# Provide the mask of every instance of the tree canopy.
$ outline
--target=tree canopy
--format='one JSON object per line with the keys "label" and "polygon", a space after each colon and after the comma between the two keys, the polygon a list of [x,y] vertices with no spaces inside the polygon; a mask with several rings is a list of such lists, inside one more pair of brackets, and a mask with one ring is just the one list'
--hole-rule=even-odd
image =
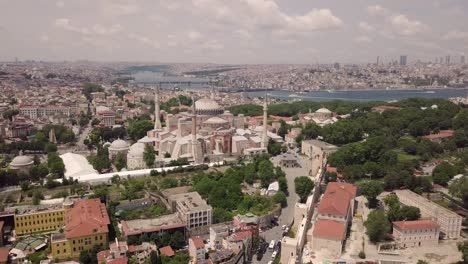
{"label": "tree canopy", "polygon": [[295,190],[300,199],[301,202],[304,202],[311,193],[314,187],[314,184],[312,180],[307,176],[301,176],[294,179],[295,185]]}

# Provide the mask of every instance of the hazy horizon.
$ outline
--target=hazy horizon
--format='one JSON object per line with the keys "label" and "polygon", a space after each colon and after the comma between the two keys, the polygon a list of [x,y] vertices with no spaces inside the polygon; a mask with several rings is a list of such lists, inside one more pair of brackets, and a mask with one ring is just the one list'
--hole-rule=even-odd
{"label": "hazy horizon", "polygon": [[0,0],[0,61],[37,60],[56,62],[71,61],[157,63],[267,64],[328,64],[333,62],[362,64],[375,62],[378,55],[383,63],[398,60],[400,55],[407,55],[410,64],[418,60],[429,61],[450,55],[453,63],[459,62],[460,56],[468,52],[468,2],[463,0],[356,0],[352,1],[336,0],[318,0],[314,1],[296,0],[160,0],[156,1],[146,0],[131,1],[117,0],[62,0],[14,1]]}

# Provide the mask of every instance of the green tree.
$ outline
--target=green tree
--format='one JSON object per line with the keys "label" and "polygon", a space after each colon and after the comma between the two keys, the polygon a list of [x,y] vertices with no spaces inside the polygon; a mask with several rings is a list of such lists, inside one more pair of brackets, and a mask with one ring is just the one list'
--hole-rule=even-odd
{"label": "green tree", "polygon": [[468,241],[464,241],[464,242],[458,244],[458,251],[462,253],[463,263],[468,263]]}
{"label": "green tree", "polygon": [[267,147],[268,153],[272,155],[272,156],[276,156],[281,154],[282,152],[282,148],[281,144],[274,141],[270,139]]}
{"label": "green tree", "polygon": [[453,165],[447,162],[444,162],[440,164],[433,170],[432,175],[434,183],[441,185],[446,186],[449,180],[458,173],[457,168]]}
{"label": "green tree", "polygon": [[175,249],[180,249],[184,247],[185,245],[186,244],[184,235],[181,232],[177,231],[171,235],[170,242],[171,247],[172,247]]}
{"label": "green tree", "polygon": [[370,241],[374,242],[374,243],[382,241],[386,236],[391,229],[391,224],[388,220],[386,216],[384,211],[378,210],[374,210],[369,213],[369,214],[367,219],[364,224],[367,230],[367,233],[369,237]]}
{"label": "green tree", "polygon": [[263,187],[267,187],[273,180],[275,176],[274,169],[273,165],[270,160],[263,160],[259,162],[258,169],[258,176],[261,181]]}
{"label": "green tree", "polygon": [[295,177],[294,183],[295,181],[295,190],[299,197],[301,202],[305,202],[307,198],[311,193],[314,187],[314,183],[313,182],[309,177],[305,176],[301,176],[296,178]]}
{"label": "green tree", "polygon": [[134,121],[131,121],[128,128],[128,134],[132,140],[136,141],[146,135],[147,131],[151,130],[154,126],[152,122],[148,120],[138,120]]}
{"label": "green tree", "polygon": [[277,132],[278,135],[280,136],[284,139],[285,136],[288,132],[289,127],[284,120],[281,120],[280,123],[280,127]]}
{"label": "green tree", "polygon": [[374,208],[377,206],[378,200],[376,199],[379,194],[383,192],[383,187],[382,183],[375,181],[366,181],[361,183],[359,187],[360,187],[362,193],[368,200],[368,204],[369,208]]}
{"label": "green tree", "polygon": [[148,145],[145,145],[143,157],[145,162],[147,166],[151,168],[154,164],[156,156],[154,148],[152,145],[146,144]]}
{"label": "green tree", "polygon": [[451,195],[460,199],[464,202],[465,205],[468,205],[468,178],[466,177],[462,177],[462,178],[455,181],[449,186],[449,191]]}
{"label": "green tree", "polygon": [[276,193],[273,197],[274,202],[277,203],[281,204],[282,207],[285,207],[287,204],[287,197],[285,193],[281,191],[280,191]]}
{"label": "green tree", "polygon": [[124,154],[119,152],[116,156],[114,163],[114,164],[118,171],[120,171],[124,168],[126,167],[126,158]]}

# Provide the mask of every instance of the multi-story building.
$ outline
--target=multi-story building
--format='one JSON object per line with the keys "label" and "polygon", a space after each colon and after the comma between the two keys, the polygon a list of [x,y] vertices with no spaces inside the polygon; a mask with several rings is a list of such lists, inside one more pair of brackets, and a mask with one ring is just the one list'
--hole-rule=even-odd
{"label": "multi-story building", "polygon": [[205,258],[205,256],[206,252],[204,243],[202,238],[198,237],[193,237],[189,238],[189,254],[192,261],[191,263],[206,263]]}
{"label": "multi-story building", "polygon": [[171,195],[168,200],[172,207],[172,212],[177,212],[180,218],[185,222],[188,229],[205,226],[210,226],[212,222],[212,207],[206,203],[206,201],[196,192],[191,192],[189,193],[184,193]]}
{"label": "multi-story building", "polygon": [[36,207],[27,209],[19,212],[14,217],[15,232],[17,236],[35,233],[55,231],[62,227],[64,224],[64,208],[61,206],[53,208],[40,208]]}
{"label": "multi-story building", "polygon": [[428,199],[409,190],[396,190],[395,192],[399,199],[401,203],[406,204],[404,205],[419,207],[422,217],[429,218],[438,223],[440,226],[441,237],[451,239],[457,239],[459,238],[462,226],[463,217],[450,210],[430,201]]}
{"label": "multi-story building", "polygon": [[106,127],[111,127],[115,125],[115,122],[116,116],[115,112],[111,111],[106,111],[98,114],[98,115],[101,119],[101,124]]}
{"label": "multi-story building", "polygon": [[79,257],[82,251],[90,251],[95,245],[106,246],[108,243],[108,226],[110,222],[105,205],[98,199],[91,199],[87,200],[79,200],[69,204],[65,205],[65,224],[63,233],[53,234],[51,238],[51,252],[54,259],[62,259],[75,258]]}
{"label": "multi-story building", "polygon": [[401,221],[393,222],[393,232],[392,234],[396,243],[397,247],[401,248],[423,246],[436,246],[438,243],[440,228],[439,224],[434,221],[430,220],[417,220],[415,221]]}
{"label": "multi-story building", "polygon": [[329,182],[317,210],[317,219],[314,224],[312,231],[309,235],[309,241],[311,241],[311,246],[312,250],[317,251],[324,249],[328,251],[331,255],[337,256],[341,254],[346,236],[346,231],[352,219],[354,212],[355,197],[358,189],[352,184],[341,182]]}
{"label": "multi-story building", "polygon": [[52,105],[39,106],[41,105],[24,105],[19,107],[19,110],[22,115],[27,116],[32,119],[36,119],[40,117],[58,115],[71,116],[77,113],[79,107],[75,106]]}

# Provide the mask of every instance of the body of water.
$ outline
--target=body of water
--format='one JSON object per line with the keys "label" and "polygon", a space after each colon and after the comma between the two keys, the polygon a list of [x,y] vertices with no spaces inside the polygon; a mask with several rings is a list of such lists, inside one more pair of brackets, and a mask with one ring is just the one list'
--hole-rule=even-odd
{"label": "body of water", "polygon": [[[380,90],[358,91],[316,91],[305,93],[297,93],[285,91],[268,91],[268,95],[282,100],[293,100],[316,101],[331,101],[335,100],[354,101],[389,101],[400,100],[408,98],[440,98],[447,99],[453,97],[463,97],[467,95],[467,90],[459,89],[441,89],[437,90]],[[261,97],[265,95],[265,92],[245,92],[245,95],[252,97]]]}

